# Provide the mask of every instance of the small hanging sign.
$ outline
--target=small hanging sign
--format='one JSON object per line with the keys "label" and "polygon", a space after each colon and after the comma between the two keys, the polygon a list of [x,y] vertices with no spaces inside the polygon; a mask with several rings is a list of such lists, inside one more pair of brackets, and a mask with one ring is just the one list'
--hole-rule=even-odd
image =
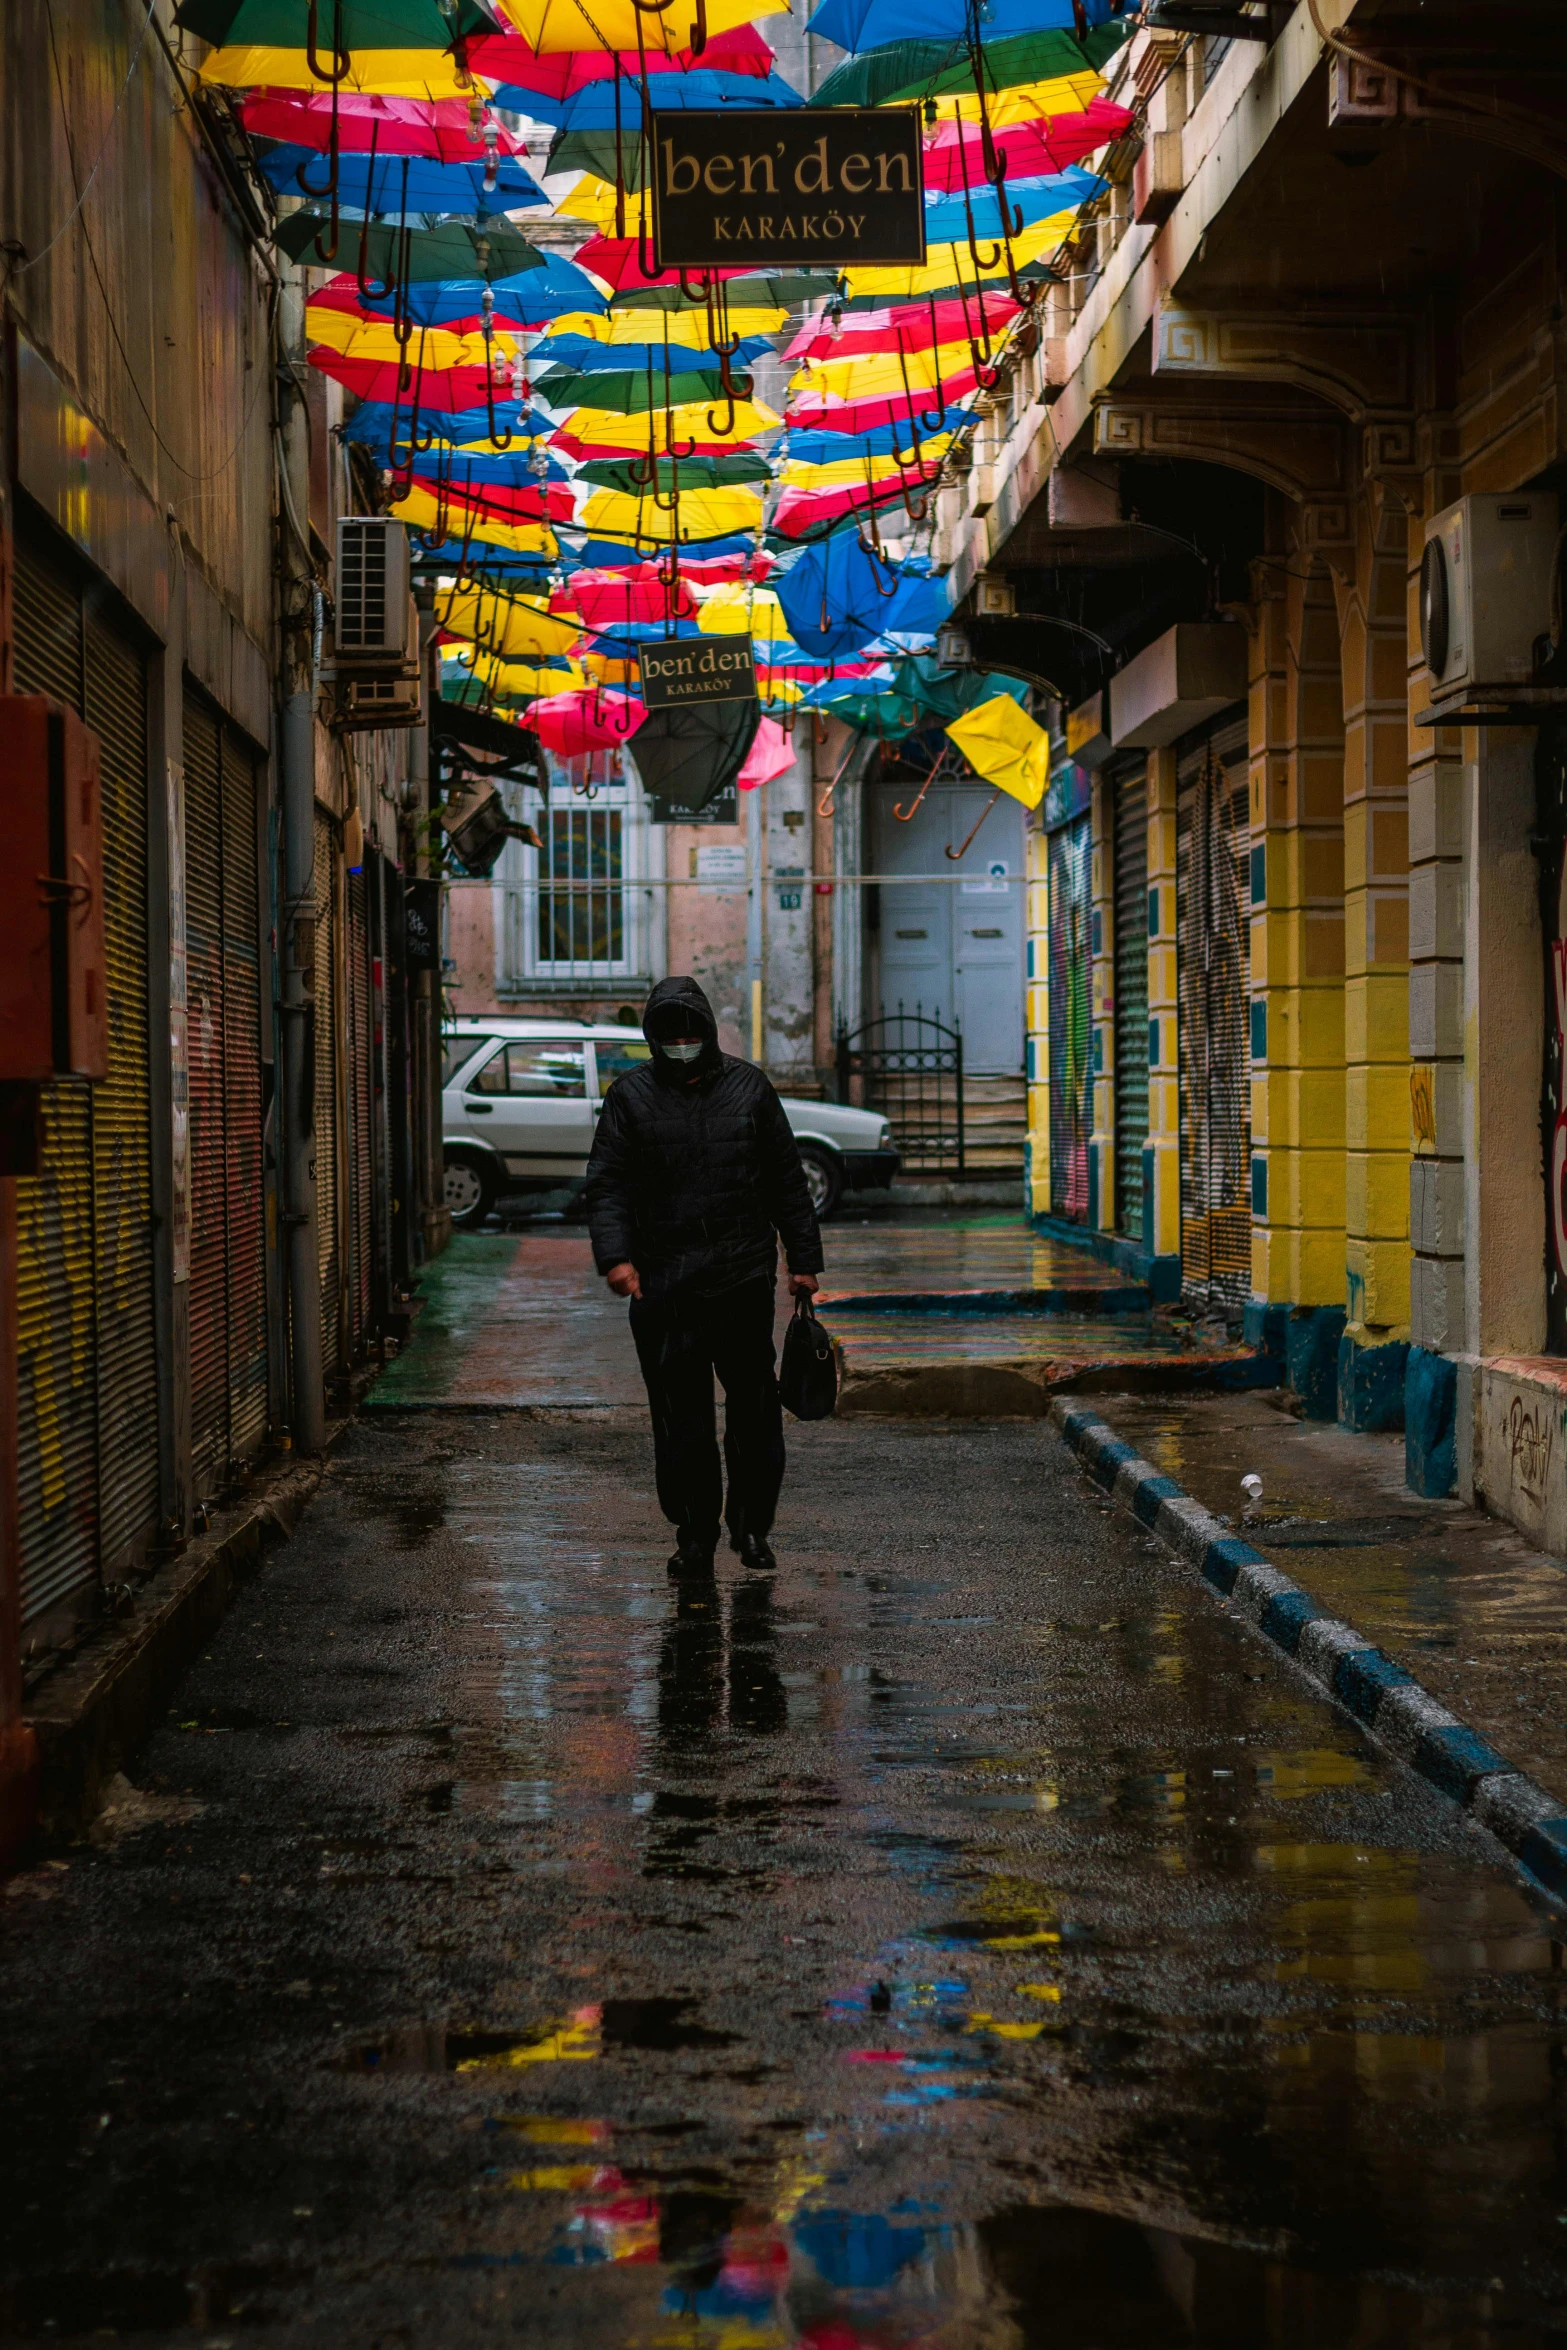
{"label": "small hanging sign", "polygon": [[662,643],[643,642],[638,651],[645,708],[652,710],[706,703],[757,698],[752,639],[748,637],[720,636],[703,639],[677,639]]}
{"label": "small hanging sign", "polygon": [[656,118],[653,219],[655,264],[660,271],[753,266],[833,267],[924,263],[926,257],[920,119],[916,108],[661,112]]}

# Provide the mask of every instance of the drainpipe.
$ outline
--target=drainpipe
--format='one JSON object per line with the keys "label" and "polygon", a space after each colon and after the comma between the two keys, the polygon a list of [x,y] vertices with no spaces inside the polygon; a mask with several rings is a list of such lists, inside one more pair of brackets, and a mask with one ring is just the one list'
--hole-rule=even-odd
{"label": "drainpipe", "polygon": [[317,594],[307,534],[309,506],[309,422],[300,378],[304,348],[304,287],[297,271],[290,271],[282,284],[279,306],[280,341],[278,462],[280,499],[282,676],[280,741],[283,890],[280,949],[283,1138],[282,1185],[290,1332],[293,1440],[296,1451],[318,1454],[326,1443],[315,1161],[315,777],[313,642]]}

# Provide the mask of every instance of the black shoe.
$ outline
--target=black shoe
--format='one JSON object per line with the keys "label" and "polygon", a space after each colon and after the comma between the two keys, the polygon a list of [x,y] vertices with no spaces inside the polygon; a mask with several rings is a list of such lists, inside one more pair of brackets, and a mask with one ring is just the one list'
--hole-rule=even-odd
{"label": "black shoe", "polygon": [[765,1538],[747,1534],[742,1536],[734,1546],[743,1566],[754,1571],[775,1571],[777,1566],[776,1557]]}
{"label": "black shoe", "polygon": [[712,1547],[696,1543],[682,1542],[668,1561],[668,1572],[671,1577],[683,1580],[712,1579],[714,1572],[714,1555]]}

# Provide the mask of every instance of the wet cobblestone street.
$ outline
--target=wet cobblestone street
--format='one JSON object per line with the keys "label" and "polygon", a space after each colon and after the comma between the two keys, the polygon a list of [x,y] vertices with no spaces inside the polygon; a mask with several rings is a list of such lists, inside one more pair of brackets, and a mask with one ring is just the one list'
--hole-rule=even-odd
{"label": "wet cobblestone street", "polygon": [[1366,1741],[1200,1583],[1090,1489],[1048,1426],[864,1420],[791,1428],[776,1583],[721,1564],[713,1594],[675,1593],[620,1316],[592,1289],[585,1242],[562,1234],[535,1331],[575,1382],[570,1404],[504,1412],[382,1408],[347,1435],[305,1523],[229,1615],[94,1841],[15,1879],[3,1912],[7,2041],[0,2331],[7,2337],[432,2345],[487,2340],[648,2350],[968,2350],[969,2345],[1512,2346],[1553,2340],[1564,2322],[1562,2144],[1567,1983],[1549,1912],[1485,1835]]}

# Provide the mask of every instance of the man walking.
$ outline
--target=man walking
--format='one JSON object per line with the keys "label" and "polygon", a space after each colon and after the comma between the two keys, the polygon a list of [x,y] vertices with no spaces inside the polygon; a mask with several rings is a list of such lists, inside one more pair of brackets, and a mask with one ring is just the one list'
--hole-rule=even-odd
{"label": "man walking", "polygon": [[[678,1531],[671,1575],[710,1576],[723,1514],[733,1548],[747,1567],[771,1570],[777,1563],[768,1541],[786,1462],[773,1339],[777,1235],[783,1240],[791,1293],[814,1292],[823,1260],[819,1231],[794,1140],[778,1096],[761,1069],[719,1052],[715,1017],[701,988],[691,978],[669,978],[654,987],[642,1018],[651,1061],[617,1078],[604,1101],[588,1165],[586,1203],[596,1266],[615,1294],[629,1299],[631,1329],[649,1395],[659,1503]],[[716,1442],[713,1373],[725,1391],[726,1501]]]}

